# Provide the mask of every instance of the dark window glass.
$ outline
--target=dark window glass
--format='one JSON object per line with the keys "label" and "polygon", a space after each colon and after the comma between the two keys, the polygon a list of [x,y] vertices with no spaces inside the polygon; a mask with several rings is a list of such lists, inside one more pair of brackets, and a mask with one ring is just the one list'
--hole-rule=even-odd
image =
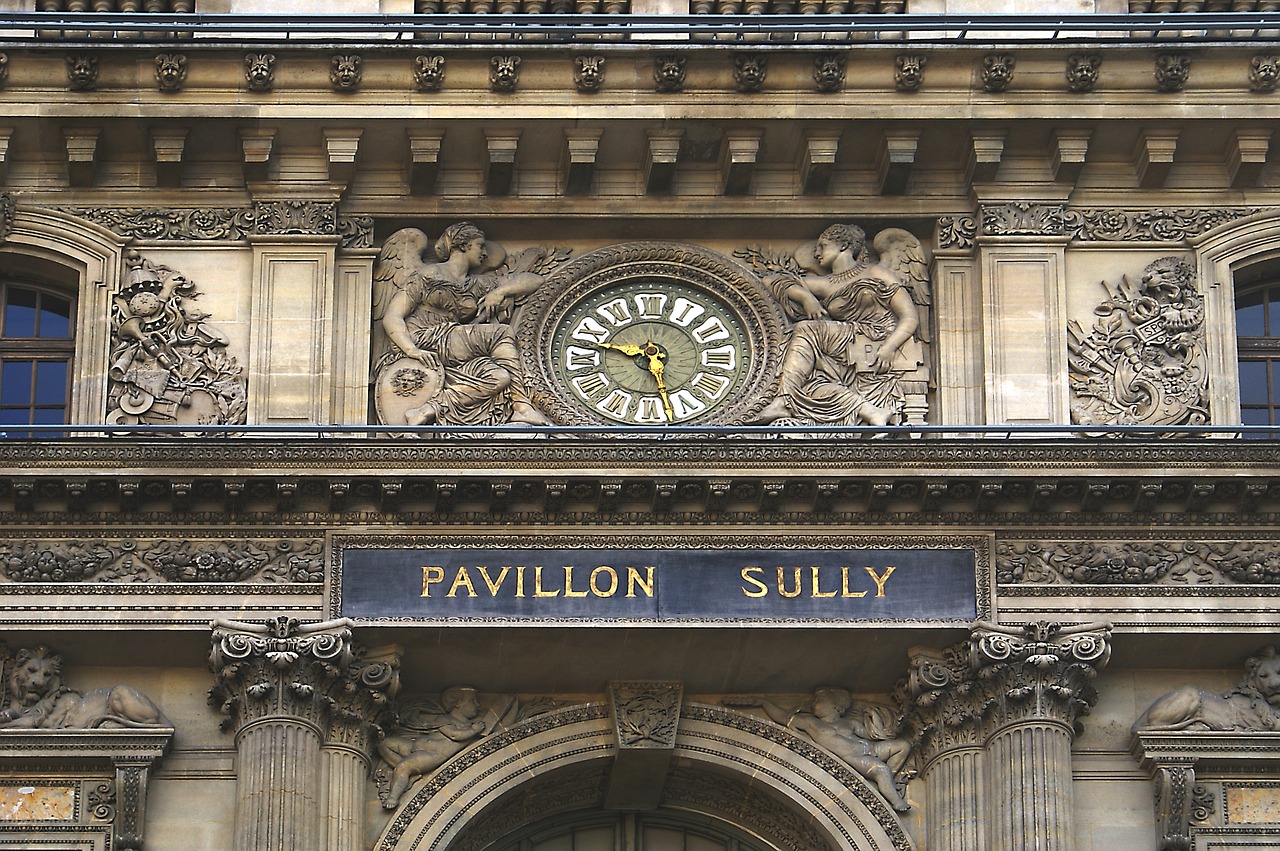
{"label": "dark window glass", "polygon": [[[67,297],[38,284],[0,280],[0,304],[4,305],[0,333],[0,424],[65,424],[70,404],[70,366],[74,350],[74,305]],[[26,436],[30,433],[6,431],[7,436]],[[47,432],[37,436],[52,436]]]}
{"label": "dark window glass", "polygon": [[1265,291],[1256,291],[1240,297],[1237,301],[1236,315],[1237,335],[1242,336],[1262,337],[1266,335],[1266,330],[1264,301]]}

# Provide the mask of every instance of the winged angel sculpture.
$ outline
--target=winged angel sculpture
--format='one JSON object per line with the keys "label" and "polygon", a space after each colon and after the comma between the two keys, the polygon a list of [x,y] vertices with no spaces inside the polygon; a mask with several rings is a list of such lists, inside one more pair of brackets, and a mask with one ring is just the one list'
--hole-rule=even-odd
{"label": "winged angel sculpture", "polygon": [[568,250],[531,248],[511,257],[472,223],[462,222],[449,226],[434,244],[420,229],[408,228],[392,233],[381,250],[374,269],[373,316],[375,321],[372,358],[376,408],[383,424],[490,425],[508,423],[539,425],[550,423],[525,393],[511,321],[521,302],[544,282],[543,273],[567,258]]}
{"label": "winged angel sculpture", "polygon": [[883,229],[869,245],[865,231],[854,224],[834,224],[790,255],[773,253],[758,247],[736,252],[759,272],[793,323],[775,396],[757,418],[763,424],[891,425],[908,422],[907,398],[912,395],[923,397],[928,385],[924,346],[928,339],[920,308],[930,305],[931,291],[924,248],[915,236],[899,228]]}

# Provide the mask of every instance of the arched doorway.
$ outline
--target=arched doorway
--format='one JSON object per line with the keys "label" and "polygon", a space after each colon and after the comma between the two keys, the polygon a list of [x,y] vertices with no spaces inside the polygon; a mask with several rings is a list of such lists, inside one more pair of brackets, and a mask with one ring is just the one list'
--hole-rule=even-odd
{"label": "arched doorway", "polygon": [[[602,851],[911,851],[915,847],[891,809],[863,778],[845,764],[782,727],[723,707],[684,704],[660,807],[653,812],[630,814],[603,810],[603,794],[618,744],[606,704],[584,704],[537,716],[464,751],[411,791],[374,847],[378,851],[545,851]],[[647,844],[621,845],[629,837]]]}

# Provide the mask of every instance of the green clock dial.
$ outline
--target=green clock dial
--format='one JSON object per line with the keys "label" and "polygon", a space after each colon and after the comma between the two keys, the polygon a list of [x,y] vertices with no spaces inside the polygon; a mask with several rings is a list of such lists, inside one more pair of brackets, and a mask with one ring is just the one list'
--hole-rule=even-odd
{"label": "green clock dial", "polygon": [[645,279],[622,282],[587,294],[562,314],[552,335],[551,370],[563,393],[596,418],[631,425],[689,424],[708,417],[736,398],[751,365],[751,342],[741,317],[724,300],[700,288],[669,280]]}

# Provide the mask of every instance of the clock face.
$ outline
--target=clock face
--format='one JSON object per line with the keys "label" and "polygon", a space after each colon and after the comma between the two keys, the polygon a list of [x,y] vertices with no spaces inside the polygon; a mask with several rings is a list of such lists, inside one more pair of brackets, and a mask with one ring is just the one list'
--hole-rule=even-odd
{"label": "clock face", "polygon": [[587,294],[562,314],[552,336],[551,368],[562,392],[601,419],[631,425],[660,425],[698,422],[735,398],[751,368],[752,347],[741,317],[723,300],[701,288],[671,280],[641,279],[617,283]]}
{"label": "clock face", "polygon": [[749,422],[769,401],[783,349],[782,314],[771,294],[750,269],[711,249],[682,243],[637,241],[598,247],[555,268],[513,320],[529,399],[555,422],[567,425],[617,424],[630,426],[727,425]]}

